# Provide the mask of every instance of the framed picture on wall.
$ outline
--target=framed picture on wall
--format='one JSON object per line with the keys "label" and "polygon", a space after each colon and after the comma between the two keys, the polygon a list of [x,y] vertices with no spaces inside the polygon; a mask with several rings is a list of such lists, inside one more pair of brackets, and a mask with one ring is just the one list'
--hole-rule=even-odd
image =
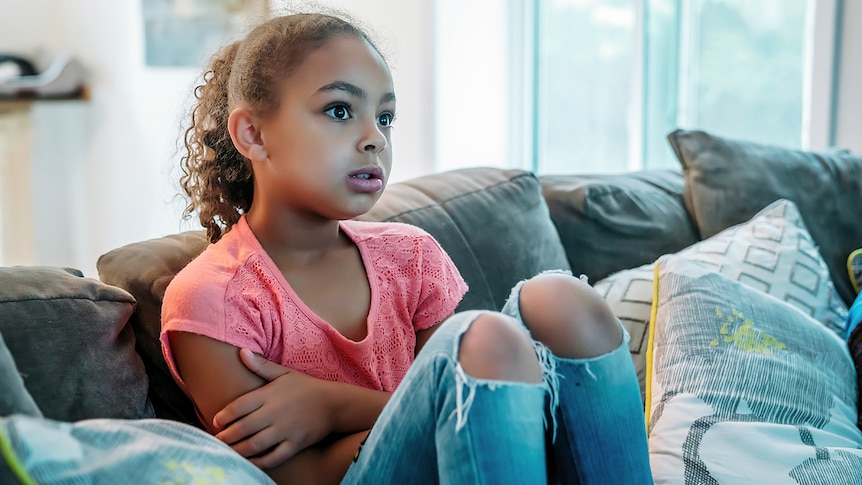
{"label": "framed picture on wall", "polygon": [[202,67],[212,54],[223,45],[269,14],[269,0],[141,0],[143,9],[146,65],[157,67]]}

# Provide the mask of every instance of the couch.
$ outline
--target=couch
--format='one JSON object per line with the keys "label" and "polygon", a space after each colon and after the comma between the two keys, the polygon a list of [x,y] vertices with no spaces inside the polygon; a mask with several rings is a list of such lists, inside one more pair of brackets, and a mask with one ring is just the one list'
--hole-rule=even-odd
{"label": "couch", "polygon": [[[374,208],[360,219],[412,223],[430,232],[448,252],[471,288],[458,309],[500,309],[514,283],[547,269],[565,269],[586,277],[611,305],[631,335],[630,349],[639,376],[656,482],[681,482],[695,477],[709,483],[777,483],[778,474],[794,483],[862,483],[862,435],[859,429],[858,369],[862,358],[862,330],[845,336],[844,320],[857,292],[847,268],[847,257],[862,244],[862,157],[841,149],[818,153],[734,140],[699,131],[678,130],[667,136],[682,168],[611,175],[536,175],[527,171],[481,167],[437,173],[390,185]],[[207,246],[203,231],[192,231],[128,245],[106,253],[98,261],[99,279],[85,278],[74,268],[0,267],[0,417],[0,483],[17,483],[21,476],[44,477],[72,469],[69,456],[43,456],[51,446],[83,446],[78,463],[112,453],[116,470],[104,480],[126,480],[158,459],[162,469],[190,480],[214,471],[199,463],[204,455],[251,481],[266,481],[198,428],[191,403],[171,379],[158,342],[161,299],[172,277]],[[154,444],[145,451],[118,445],[147,440]],[[101,467],[90,466],[79,474],[96,477]]]}

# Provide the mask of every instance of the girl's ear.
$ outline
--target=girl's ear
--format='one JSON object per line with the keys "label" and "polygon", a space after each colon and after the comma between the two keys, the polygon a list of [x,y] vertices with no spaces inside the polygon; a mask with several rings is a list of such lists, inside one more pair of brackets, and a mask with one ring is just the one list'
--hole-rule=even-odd
{"label": "girl's ear", "polygon": [[259,129],[252,115],[245,108],[236,108],[230,114],[228,120],[228,130],[234,145],[241,154],[253,162],[265,160],[267,156],[267,153],[263,143]]}

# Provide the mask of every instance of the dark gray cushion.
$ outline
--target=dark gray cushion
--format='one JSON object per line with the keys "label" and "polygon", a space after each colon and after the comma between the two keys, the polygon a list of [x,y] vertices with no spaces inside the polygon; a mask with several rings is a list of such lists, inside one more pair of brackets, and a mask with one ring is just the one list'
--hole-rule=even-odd
{"label": "dark gray cushion", "polygon": [[1,335],[0,336],[0,416],[8,416],[14,414],[24,414],[38,417],[42,416],[41,412],[31,396],[26,389],[21,376],[7,347]]}
{"label": "dark gray cushion", "polygon": [[154,416],[147,397],[147,381],[142,362],[135,350],[135,338],[127,323],[136,303],[128,292],[85,277],[78,271],[43,267],[0,268],[0,331],[29,392],[45,417],[63,421],[75,421],[92,418],[146,418]]}
{"label": "dark gray cushion", "polygon": [[849,278],[846,264],[848,255],[862,243],[862,226],[859,215],[862,211],[862,157],[841,150],[825,153],[810,152],[723,138],[700,131],[677,130],[668,135],[668,139],[684,169],[685,181],[685,202],[696,223],[702,237],[707,238],[726,228],[748,220],[756,213],[774,201],[783,198],[793,201],[797,206],[830,271],[835,286],[845,303],[849,304],[855,295]]}
{"label": "dark gray cushion", "polygon": [[587,275],[591,281],[597,281],[615,272],[653,262],[661,255],[675,252],[698,241],[697,233],[683,204],[683,177],[678,170],[656,170],[614,175],[546,175],[540,177],[543,193],[574,273]]}
{"label": "dark gray cushion", "polygon": [[366,220],[403,222],[421,227],[435,237],[450,256],[470,288],[457,310],[482,309],[500,310],[515,283],[548,269],[570,269],[558,234],[549,217],[548,207],[542,197],[540,184],[531,172],[482,167],[428,175],[389,186],[372,210],[360,218]]}
{"label": "dark gray cushion", "polygon": [[159,238],[130,244],[114,250],[100,257],[96,263],[100,279],[108,284],[122,288],[133,294],[137,302],[137,307],[130,320],[138,345],[138,349],[149,377],[149,397],[157,416],[200,426],[191,403],[175,383],[164,360],[159,339],[161,324],[161,306],[165,291],[172,278],[205,248],[208,242],[204,231],[191,231]]}

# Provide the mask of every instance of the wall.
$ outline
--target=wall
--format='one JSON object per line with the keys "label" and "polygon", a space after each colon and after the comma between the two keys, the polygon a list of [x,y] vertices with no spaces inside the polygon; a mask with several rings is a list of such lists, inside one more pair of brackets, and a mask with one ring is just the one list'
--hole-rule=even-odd
{"label": "wall", "polygon": [[[65,52],[77,57],[88,70],[92,98],[86,103],[41,103],[31,114],[35,137],[31,151],[34,187],[18,186],[15,193],[0,194],[0,202],[32,198],[36,230],[20,233],[3,220],[5,238],[15,237],[25,249],[5,258],[0,245],[0,265],[31,264],[73,266],[94,277],[97,256],[122,245],[195,227],[179,218],[185,201],[178,197],[177,140],[199,70],[150,68],[144,65],[143,27],[140,1],[90,0],[3,0],[0,4],[0,51],[36,56]],[[396,160],[392,180],[397,181],[433,171],[433,63],[432,0],[332,0],[318,3],[343,8],[375,31],[391,63],[397,91],[399,116],[395,141]],[[67,140],[74,135],[71,144],[60,147],[56,140]],[[304,2],[274,2],[279,8]]]}

